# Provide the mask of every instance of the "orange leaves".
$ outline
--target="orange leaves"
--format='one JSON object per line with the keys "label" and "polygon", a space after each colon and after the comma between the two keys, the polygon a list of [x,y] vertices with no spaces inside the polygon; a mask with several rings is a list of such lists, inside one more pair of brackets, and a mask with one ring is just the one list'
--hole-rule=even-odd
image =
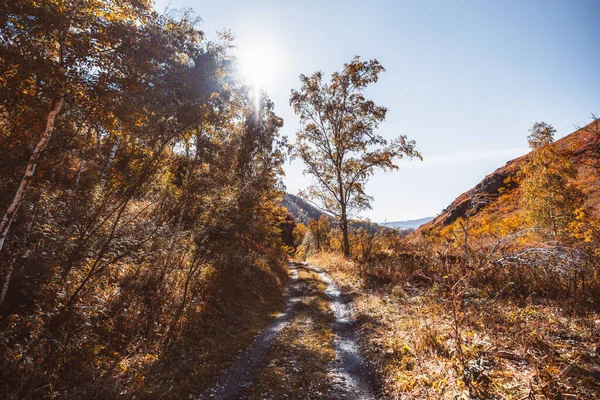
{"label": "orange leaves", "polygon": [[600,221],[592,217],[585,208],[581,207],[574,211],[574,220],[569,223],[568,230],[572,236],[574,238],[586,244],[597,242],[600,238]]}
{"label": "orange leaves", "polygon": [[574,181],[577,175],[577,170],[570,161],[568,151],[561,150],[553,142],[553,135],[555,131],[552,126],[544,123],[535,123],[528,138],[533,151],[530,155],[528,161],[522,168],[519,174],[522,179],[521,186],[521,200],[524,210],[524,216],[532,225],[545,230],[557,239],[563,236],[573,218],[575,210],[584,204],[584,194]]}

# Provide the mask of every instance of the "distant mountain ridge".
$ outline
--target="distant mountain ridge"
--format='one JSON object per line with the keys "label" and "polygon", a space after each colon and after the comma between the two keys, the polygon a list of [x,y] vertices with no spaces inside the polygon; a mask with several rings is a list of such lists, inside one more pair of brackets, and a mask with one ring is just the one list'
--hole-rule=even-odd
{"label": "distant mountain ridge", "polygon": [[425,217],[419,219],[402,221],[398,221],[386,222],[380,223],[380,225],[390,228],[399,229],[399,230],[418,229],[422,225],[434,219],[436,217]]}
{"label": "distant mountain ridge", "polygon": [[319,219],[321,215],[328,215],[317,208],[299,197],[295,195],[289,193],[285,193],[281,202],[283,206],[287,208],[289,212],[293,215],[296,221],[306,224],[308,223],[310,219]]}
{"label": "distant mountain ridge", "polygon": [[[287,208],[297,222],[301,222],[306,224],[312,219],[318,219],[323,215],[327,215],[333,220],[332,216],[326,213],[299,197],[290,193],[285,193],[281,202],[283,206]],[[374,223],[363,220],[358,220],[350,221],[350,227],[357,229],[362,227],[371,232],[377,231],[379,227],[389,228],[403,230],[416,230],[422,225],[432,220],[435,217],[428,217],[419,219],[404,221],[397,221],[381,223]]]}

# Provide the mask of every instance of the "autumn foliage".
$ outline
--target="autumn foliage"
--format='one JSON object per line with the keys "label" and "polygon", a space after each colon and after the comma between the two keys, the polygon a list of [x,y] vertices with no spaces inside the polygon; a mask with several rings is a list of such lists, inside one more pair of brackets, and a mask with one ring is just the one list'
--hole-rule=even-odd
{"label": "autumn foliage", "polygon": [[230,38],[210,42],[195,26],[195,16],[188,14],[166,16],[154,12],[149,1],[75,0],[71,2],[20,0],[0,4],[0,153],[0,210],[6,211],[4,229],[6,239],[0,253],[2,294],[0,313],[0,398],[113,398],[121,396],[180,398],[190,392],[200,394],[226,361],[251,340],[252,331],[264,325],[281,304],[284,276],[281,267],[284,256],[280,226],[288,213],[279,205],[283,139],[277,133],[282,124],[266,95],[257,99],[233,72]]}
{"label": "autumn foliage", "polygon": [[[486,182],[463,195],[435,221],[404,238],[381,230],[373,234],[359,228],[352,231],[352,261],[333,253],[312,255],[311,261],[326,267],[353,298],[357,323],[363,335],[363,348],[377,374],[384,398],[468,398],[489,399],[512,398],[596,398],[600,388],[598,377],[598,305],[600,301],[600,227],[598,209],[598,174],[595,157],[597,134],[596,121],[568,137],[554,143],[552,126],[537,122],[528,133],[533,152],[486,178]],[[505,177],[497,186],[492,185],[496,175]]]}

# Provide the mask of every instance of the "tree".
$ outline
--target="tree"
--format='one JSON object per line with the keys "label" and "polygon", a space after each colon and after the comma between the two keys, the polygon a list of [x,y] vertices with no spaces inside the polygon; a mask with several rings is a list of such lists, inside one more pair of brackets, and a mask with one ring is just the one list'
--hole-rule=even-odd
{"label": "tree", "polygon": [[379,74],[385,70],[377,60],[361,61],[359,57],[354,57],[350,63],[345,64],[343,71],[333,73],[329,84],[323,82],[323,72],[317,72],[310,76],[301,75],[301,90],[292,90],[290,103],[302,124],[291,156],[301,158],[306,165],[305,174],[313,176],[314,182],[302,195],[315,203],[318,207],[334,216],[340,224],[343,238],[343,253],[347,257],[351,254],[348,236],[348,219],[362,210],[370,208],[371,197],[365,193],[365,184],[378,168],[385,171],[398,168],[394,161],[405,157],[422,159],[416,150],[414,141],[401,136],[389,142],[375,132],[385,117],[388,110],[363,97],[363,91],[371,84],[377,82]]}
{"label": "tree", "polygon": [[318,219],[313,219],[309,220],[308,227],[312,234],[312,235],[316,242],[316,248],[320,251],[329,247],[329,233],[331,229],[330,224],[329,218],[326,214],[322,214]]}
{"label": "tree", "polygon": [[[161,15],[152,11],[150,0],[16,0],[0,3],[0,185],[0,212],[9,211],[0,230],[3,238],[11,231],[0,253],[0,304],[2,315],[17,316],[20,322],[0,321],[1,336],[11,339],[0,342],[0,398],[44,397],[60,387],[62,396],[76,398],[92,390],[101,398],[114,398],[116,386],[126,389],[128,397],[137,396],[155,385],[106,385],[99,392],[93,388],[119,364],[122,354],[148,356],[166,354],[176,360],[185,352],[180,341],[208,320],[202,316],[208,312],[223,323],[222,314],[211,313],[212,306],[197,307],[245,275],[240,270],[256,268],[268,274],[253,274],[269,290],[278,288],[274,265],[282,265],[284,253],[279,231],[286,214],[280,204],[284,138],[277,133],[283,121],[275,115],[272,102],[265,96],[253,98],[251,89],[236,77],[229,44],[205,41],[192,13]],[[136,377],[146,368],[140,364]],[[46,129],[52,118],[55,126]]]}
{"label": "tree", "polygon": [[296,248],[303,244],[302,243],[306,234],[308,229],[306,225],[301,222],[296,224],[293,230],[293,235],[294,245]]}
{"label": "tree", "polygon": [[523,206],[525,219],[535,226],[550,232],[553,239],[559,239],[575,216],[575,211],[583,205],[584,197],[582,192],[573,181],[577,175],[577,168],[570,162],[568,152],[558,148],[554,142],[554,135],[556,131],[552,126],[544,122],[536,122],[530,130],[528,140],[531,150],[528,161],[521,170],[520,174],[523,180],[521,184],[522,196],[521,200]]}
{"label": "tree", "polygon": [[[14,129],[22,129],[22,136],[37,144],[32,150],[19,185],[0,222],[0,251],[3,246],[16,213],[27,191],[41,156],[54,133],[57,116],[62,112],[67,100],[84,108],[101,108],[103,106],[88,104],[93,91],[115,92],[125,86],[129,87],[139,83],[127,72],[132,69],[130,48],[135,40],[135,35],[150,17],[152,13],[149,2],[104,0],[92,1],[73,0],[68,2],[57,1],[43,2],[22,0],[6,3],[0,7],[0,49],[3,55],[0,65],[0,74],[3,78],[2,107],[14,111],[12,125],[19,125],[14,121],[31,120],[31,125],[23,124]],[[113,106],[119,107],[119,99],[113,99]],[[99,10],[110,10],[106,14]]]}
{"label": "tree", "polygon": [[294,246],[294,237],[293,232],[296,226],[296,223],[293,214],[288,211],[284,219],[280,225],[281,232],[281,236],[283,243],[291,248],[295,247]]}

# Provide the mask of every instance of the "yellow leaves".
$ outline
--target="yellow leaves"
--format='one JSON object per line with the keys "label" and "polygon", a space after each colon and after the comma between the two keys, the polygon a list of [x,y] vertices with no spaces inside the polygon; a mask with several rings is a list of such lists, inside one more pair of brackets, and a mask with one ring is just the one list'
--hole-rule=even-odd
{"label": "yellow leaves", "polygon": [[448,379],[444,377],[445,378],[438,379],[440,380],[433,381],[432,386],[433,387],[436,389],[441,391],[442,390],[447,386],[448,386]]}
{"label": "yellow leaves", "polygon": [[407,343],[398,341],[397,338],[388,337],[382,344],[387,354],[395,356],[398,360],[402,360],[404,358],[413,355],[413,350]]}
{"label": "yellow leaves", "polygon": [[[459,235],[462,230],[462,228],[464,225],[464,220],[463,218],[459,218],[456,220],[451,224],[447,226],[446,226],[441,230],[440,235],[444,238],[448,239],[453,240]],[[457,244],[453,242],[454,246],[452,247],[457,247]]]}
{"label": "yellow leaves", "polygon": [[[542,145],[533,147],[534,151],[530,154],[528,162],[523,166],[520,172],[522,179],[521,191],[522,195],[521,201],[523,206],[525,219],[529,220],[532,225],[551,231],[554,236],[561,235],[573,219],[574,211],[583,205],[585,196],[574,180],[577,175],[577,170],[570,161],[570,154],[559,149],[554,145],[547,145],[542,143]],[[536,124],[532,130],[543,135],[548,134],[539,130],[542,124]]]}
{"label": "yellow leaves", "polygon": [[574,211],[575,220],[579,222],[580,222],[584,221],[587,217],[587,213],[585,209],[583,208],[579,208]]}
{"label": "yellow leaves", "polygon": [[92,352],[94,356],[98,355],[104,348],[105,350],[105,346],[97,344],[94,348]]}
{"label": "yellow leaves", "polygon": [[518,213],[512,215],[502,219],[500,224],[499,233],[501,237],[507,236],[514,233],[520,229],[523,225],[523,221],[521,217]]}
{"label": "yellow leaves", "polygon": [[413,376],[407,379],[404,377],[400,378],[398,382],[399,389],[402,391],[411,391],[416,386],[417,382],[417,378]]}
{"label": "yellow leaves", "polygon": [[572,237],[584,243],[591,243],[598,240],[600,232],[600,222],[590,216],[585,208],[581,207],[574,210],[574,220],[569,225],[567,229],[571,236]]}

